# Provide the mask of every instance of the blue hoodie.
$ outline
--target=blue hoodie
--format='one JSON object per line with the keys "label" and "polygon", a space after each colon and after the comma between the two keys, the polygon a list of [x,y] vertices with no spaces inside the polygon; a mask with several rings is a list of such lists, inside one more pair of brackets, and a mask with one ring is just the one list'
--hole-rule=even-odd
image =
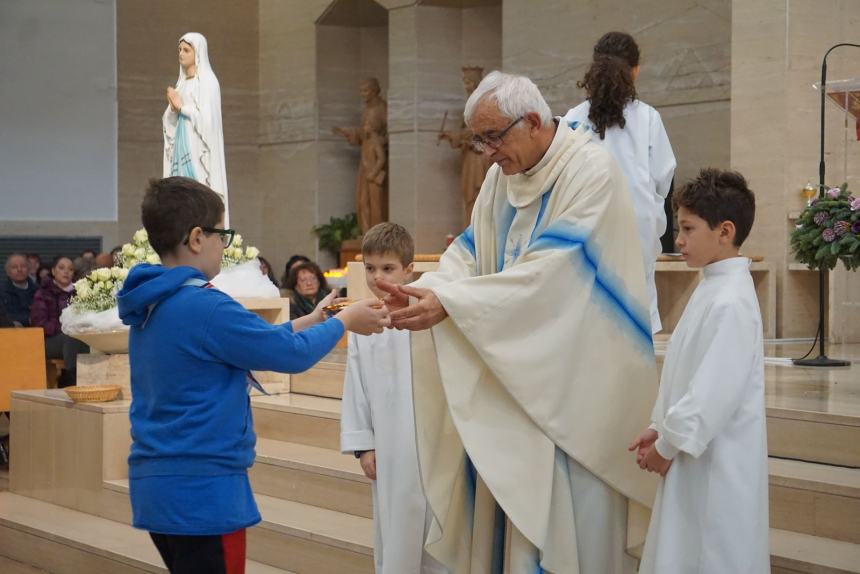
{"label": "blue hoodie", "polygon": [[[217,534],[231,531],[260,520],[252,499],[243,506],[249,511],[244,518],[236,516],[236,499],[252,497],[246,475],[255,458],[255,441],[247,379],[249,369],[296,373],[310,368],[334,347],[345,331],[341,322],[333,318],[295,334],[290,323],[271,325],[219,290],[199,287],[206,279],[200,271],[191,267],[168,268],[143,264],[133,267],[118,296],[120,318],[131,327],[129,338],[132,396],[130,412],[132,443],[129,459],[129,473],[135,526],[167,534]],[[225,506],[219,507],[212,497],[226,499]],[[213,511],[201,517],[201,506]],[[229,511],[233,516],[218,515]]]}

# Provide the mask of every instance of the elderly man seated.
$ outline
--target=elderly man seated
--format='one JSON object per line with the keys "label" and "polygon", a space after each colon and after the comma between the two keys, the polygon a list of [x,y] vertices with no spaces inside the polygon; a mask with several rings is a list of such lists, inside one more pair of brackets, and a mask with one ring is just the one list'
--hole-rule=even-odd
{"label": "elderly man seated", "polygon": [[493,72],[483,80],[467,101],[464,120],[475,135],[472,145],[493,160],[476,202],[470,227],[444,252],[437,272],[426,273],[412,286],[378,285],[388,293],[394,327],[413,330],[413,392],[422,483],[433,511],[426,549],[454,572],[538,572],[590,574],[634,573],[637,562],[624,551],[642,541],[647,522],[632,512],[628,538],[628,501],[650,506],[657,483],[639,471],[626,449],[637,423],[647,425],[657,385],[647,299],[635,217],[622,173],[606,150],[592,142],[589,134],[553,117],[538,87],[526,77]]}
{"label": "elderly man seated", "polygon": [[29,270],[27,257],[19,253],[13,253],[6,259],[5,266],[6,279],[0,288],[0,299],[9,317],[16,327],[29,327],[30,310],[34,296],[38,286],[29,276]]}

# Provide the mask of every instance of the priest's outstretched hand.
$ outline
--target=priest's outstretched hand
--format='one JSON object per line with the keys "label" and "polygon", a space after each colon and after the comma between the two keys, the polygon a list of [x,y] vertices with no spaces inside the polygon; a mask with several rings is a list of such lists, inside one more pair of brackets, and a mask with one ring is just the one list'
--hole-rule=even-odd
{"label": "priest's outstretched hand", "polygon": [[[391,326],[400,330],[404,329],[415,331],[431,328],[443,320],[448,316],[443,306],[432,290],[399,285],[377,280],[377,288],[389,294],[383,299],[390,312]],[[410,304],[409,297],[413,297],[418,300]]]}

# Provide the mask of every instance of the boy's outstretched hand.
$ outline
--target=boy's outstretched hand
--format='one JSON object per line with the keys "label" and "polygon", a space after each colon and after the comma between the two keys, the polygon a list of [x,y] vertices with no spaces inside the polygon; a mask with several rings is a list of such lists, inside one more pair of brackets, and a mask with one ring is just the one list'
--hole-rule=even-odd
{"label": "boy's outstretched hand", "polygon": [[369,450],[362,453],[359,458],[360,464],[365,475],[368,478],[372,480],[376,480],[376,461],[375,450]]}
{"label": "boy's outstretched hand", "polygon": [[[386,305],[392,310],[391,319],[391,325],[398,329],[404,329],[415,331],[431,328],[446,318],[448,314],[432,290],[388,283],[384,281],[377,281],[376,284],[379,289],[388,293],[384,300]],[[409,296],[417,298],[417,302],[411,305],[409,303]]]}
{"label": "boy's outstretched hand", "polygon": [[648,427],[640,433],[630,444],[627,449],[630,451],[636,451],[636,463],[640,464],[648,450],[654,443],[658,437],[657,431]]}
{"label": "boy's outstretched hand", "polygon": [[384,303],[377,299],[373,298],[368,298],[353,303],[339,313],[335,318],[341,321],[346,329],[361,335],[366,335],[383,332],[384,328],[390,326],[389,310]]}
{"label": "boy's outstretched hand", "polygon": [[666,459],[661,456],[654,445],[652,444],[648,449],[639,464],[640,468],[665,476],[671,466],[673,461],[670,459]]}

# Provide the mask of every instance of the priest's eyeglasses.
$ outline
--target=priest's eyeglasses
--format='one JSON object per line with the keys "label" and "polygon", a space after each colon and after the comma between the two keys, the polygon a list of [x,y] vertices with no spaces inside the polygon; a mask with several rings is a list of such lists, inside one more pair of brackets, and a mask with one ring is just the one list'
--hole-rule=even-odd
{"label": "priest's eyeglasses", "polygon": [[481,153],[488,149],[496,150],[504,143],[503,138],[517,123],[524,119],[524,116],[519,116],[504,129],[497,133],[486,133],[483,135],[477,135],[473,136],[471,143],[474,150]]}
{"label": "priest's eyeglasses", "polygon": [[197,226],[193,226],[188,232],[183,242],[184,246],[188,244],[191,232],[194,228],[199,227],[202,232],[210,234],[213,233],[217,233],[220,237],[223,247],[229,247],[232,243],[236,232],[232,229],[222,229],[211,227]]}

